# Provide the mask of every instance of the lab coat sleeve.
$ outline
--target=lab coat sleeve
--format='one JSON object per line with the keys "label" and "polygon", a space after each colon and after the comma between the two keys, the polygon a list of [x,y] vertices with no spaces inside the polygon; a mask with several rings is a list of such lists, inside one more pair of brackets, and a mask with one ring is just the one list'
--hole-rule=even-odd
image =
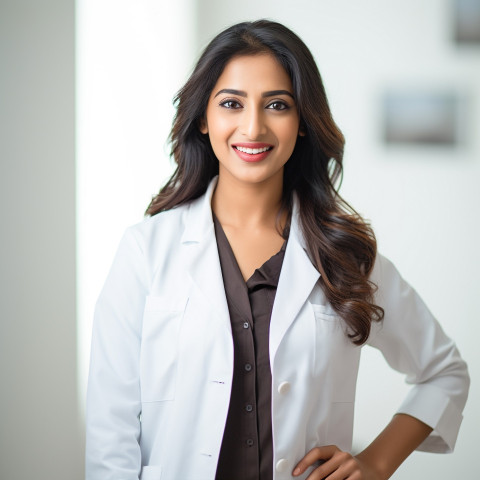
{"label": "lab coat sleeve", "polygon": [[379,254],[370,279],[378,286],[375,302],[386,310],[384,320],[380,323],[373,324],[369,344],[379,349],[393,368],[406,374],[406,381],[413,386],[397,412],[404,413],[417,418],[434,429],[430,435],[417,449],[423,451],[445,453],[453,451],[462,419],[462,412],[466,402],[469,385],[469,378],[466,364],[462,359],[454,343],[444,332],[414,289],[404,281],[392,263]]}
{"label": "lab coat sleeve", "polygon": [[138,480],[141,466],[141,456],[139,442],[141,405],[139,375],[139,362],[142,318],[147,287],[147,276],[141,243],[136,237],[133,229],[129,229],[123,236],[107,279],[96,305],[92,334],[91,355],[87,397],[86,450],[86,480]]}

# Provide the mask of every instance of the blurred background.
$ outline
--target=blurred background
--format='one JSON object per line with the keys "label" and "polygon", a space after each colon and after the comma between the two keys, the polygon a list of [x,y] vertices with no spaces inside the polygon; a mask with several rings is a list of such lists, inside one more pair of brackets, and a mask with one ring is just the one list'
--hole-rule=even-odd
{"label": "blurred background", "polygon": [[[399,480],[422,478],[473,478],[480,413],[480,367],[478,310],[480,257],[480,0],[295,0],[242,0],[135,0],[0,0],[0,205],[1,213],[0,322],[0,479],[83,479],[84,409],[92,310],[125,227],[142,220],[145,207],[172,170],[167,139],[173,114],[172,98],[189,74],[198,55],[214,35],[230,24],[264,17],[280,21],[300,35],[316,58],[336,121],[346,136],[345,173],[341,193],[375,227],[380,251],[392,259],[406,279],[417,289],[467,359],[473,381],[455,453],[448,455],[414,453],[392,478]],[[362,357],[356,411],[354,448],[362,449],[386,424],[408,390],[402,377],[390,370],[377,352],[365,347]]]}

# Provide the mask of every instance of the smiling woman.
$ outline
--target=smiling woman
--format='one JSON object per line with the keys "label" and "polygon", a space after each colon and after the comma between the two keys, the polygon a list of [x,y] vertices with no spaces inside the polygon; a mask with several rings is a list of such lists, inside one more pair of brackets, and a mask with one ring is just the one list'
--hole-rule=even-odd
{"label": "smiling woman", "polygon": [[[225,204],[230,193],[240,189],[251,189],[250,202],[260,194],[264,199],[269,198],[273,208],[280,204],[284,173],[284,166],[291,156],[299,134],[299,117],[293,94],[292,82],[285,70],[271,54],[236,56],[226,66],[211,93],[204,118],[200,121],[200,131],[208,135],[212,148],[219,163],[219,179],[212,200],[212,206],[226,233],[245,281],[255,270],[277,252],[283,241],[282,232],[262,227],[263,221],[253,227],[246,224],[255,219],[254,214],[263,202],[256,200],[254,205],[248,202],[248,213],[232,222],[232,209]],[[229,198],[232,203],[238,203],[238,198]]]}
{"label": "smiling woman", "polygon": [[237,56],[227,64],[214,87],[207,106],[205,118],[201,122],[201,133],[208,134],[215,155],[219,161],[219,178],[224,182],[244,182],[263,183],[263,189],[271,182],[281,185],[283,181],[283,168],[293,152],[299,132],[299,117],[294,98],[292,82],[286,71],[271,54]]}
{"label": "smiling woman", "polygon": [[[293,32],[278,23],[263,20],[234,25],[218,35],[206,48],[187,83],[176,96],[177,111],[170,138],[177,169],[147,209],[150,218],[126,231],[96,308],[87,408],[87,480],[115,478],[138,479],[285,480],[293,477],[312,480],[386,480],[414,449],[447,453],[453,449],[461,420],[469,383],[467,368],[452,340],[448,338],[414,290],[402,279],[393,265],[377,252],[374,231],[340,196],[335,187],[342,170],[344,140],[331,115],[320,75],[309,49]],[[384,431],[357,456],[351,453],[355,389],[361,347],[367,343],[379,349],[392,367],[406,374],[414,387]]]}

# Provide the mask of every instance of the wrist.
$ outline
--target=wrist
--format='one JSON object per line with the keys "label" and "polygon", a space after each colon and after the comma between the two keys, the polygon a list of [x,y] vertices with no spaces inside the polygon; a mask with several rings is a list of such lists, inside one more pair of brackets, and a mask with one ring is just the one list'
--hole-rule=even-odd
{"label": "wrist", "polygon": [[367,480],[386,480],[389,478],[387,466],[379,459],[371,458],[373,457],[365,450],[356,455],[355,457],[360,464],[363,471],[365,472]]}

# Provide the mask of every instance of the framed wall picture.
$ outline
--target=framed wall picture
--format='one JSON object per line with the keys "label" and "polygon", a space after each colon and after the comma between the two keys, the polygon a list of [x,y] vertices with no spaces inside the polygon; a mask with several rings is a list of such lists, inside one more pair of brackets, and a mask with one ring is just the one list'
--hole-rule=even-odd
{"label": "framed wall picture", "polygon": [[457,44],[462,45],[476,45],[480,46],[480,0],[453,0],[454,39]]}
{"label": "framed wall picture", "polygon": [[422,145],[454,147],[459,146],[464,140],[465,111],[464,100],[457,92],[443,92],[424,90],[398,90],[386,92],[383,98],[383,139],[386,144],[409,145]]}

